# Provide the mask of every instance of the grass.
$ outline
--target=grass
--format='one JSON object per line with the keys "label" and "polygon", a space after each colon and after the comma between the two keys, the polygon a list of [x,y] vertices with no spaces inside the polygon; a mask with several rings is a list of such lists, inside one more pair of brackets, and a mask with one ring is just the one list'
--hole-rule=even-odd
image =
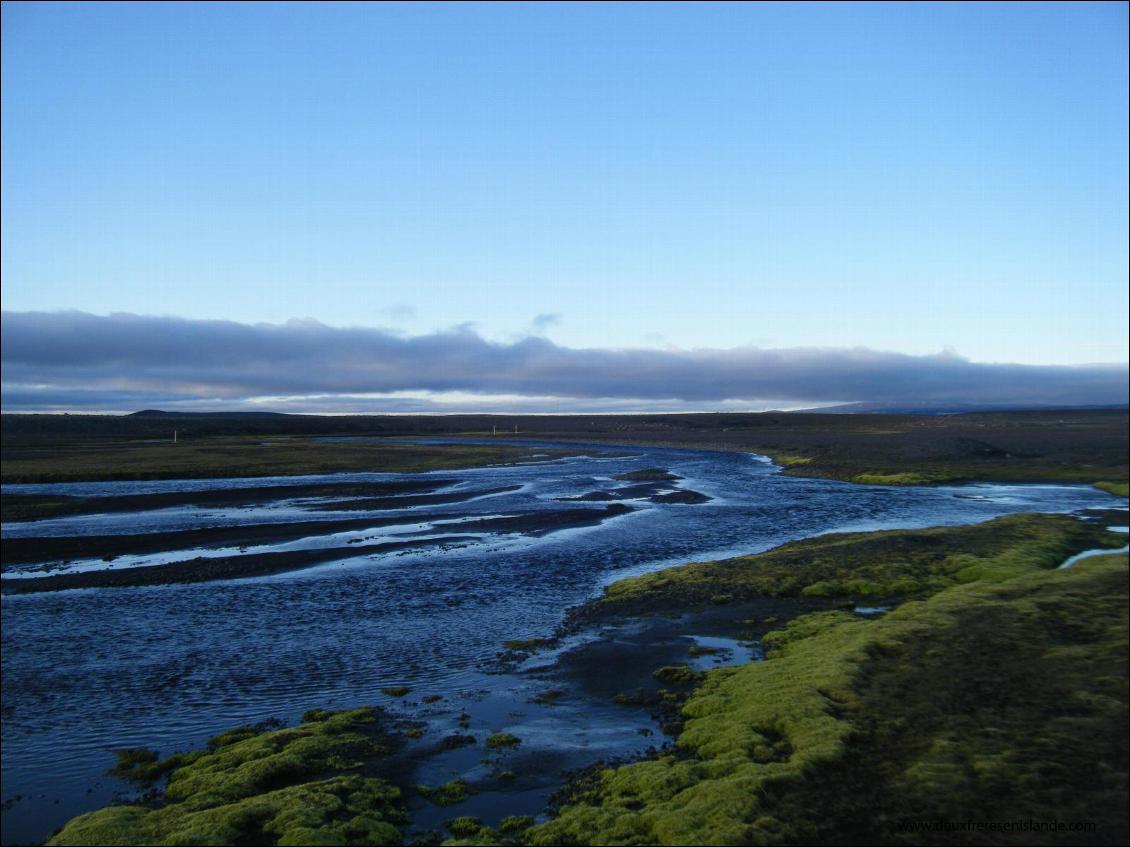
{"label": "grass", "polygon": [[1042,515],[1012,515],[978,525],[861,533],[831,534],[789,543],[764,553],[717,562],[688,564],[616,582],[607,587],[597,609],[604,615],[677,611],[714,604],[720,595],[737,601],[757,597],[815,597],[848,600],[902,600],[924,597],[944,588],[977,580],[1000,580],[1014,576],[1032,566],[1052,568],[1076,552],[1089,548],[1120,545],[1124,542],[1097,524],[1084,523],[1068,516]]}
{"label": "grass", "polygon": [[[1013,520],[1005,541],[994,546],[980,538],[978,563],[959,580],[949,574],[927,589],[917,566],[907,570],[922,596],[879,619],[863,619],[841,610],[805,615],[766,637],[767,661],[711,671],[683,707],[685,723],[674,751],[655,759],[608,770],[555,819],[526,833],[532,844],[1014,843],[1016,835],[998,832],[906,833],[906,821],[1049,819],[1097,822],[1097,833],[1025,833],[1023,843],[1124,843],[1127,836],[1127,556],[1095,557],[1067,570],[1054,570],[1056,555],[1075,544],[1069,526],[1056,517],[1037,522]],[[1040,536],[1028,543],[1022,526]]]}
{"label": "grass", "polygon": [[90,480],[283,476],[348,472],[415,472],[455,469],[516,462],[531,461],[535,452],[556,457],[568,452],[501,446],[417,444],[320,441],[301,437],[213,436],[175,442],[170,440],[100,441],[65,444],[9,446],[4,449],[2,481],[6,483],[35,483]]}
{"label": "grass", "polygon": [[398,844],[402,839],[400,828],[405,820],[398,789],[381,779],[363,775],[365,763],[386,752],[375,712],[367,707],[339,713],[314,712],[311,720],[293,728],[262,732],[243,727],[213,738],[206,750],[176,756],[159,763],[150,756],[126,756],[134,765],[150,769],[148,775],[170,774],[160,802],[155,805],[114,805],[74,818],[47,843],[54,845],[198,844]]}

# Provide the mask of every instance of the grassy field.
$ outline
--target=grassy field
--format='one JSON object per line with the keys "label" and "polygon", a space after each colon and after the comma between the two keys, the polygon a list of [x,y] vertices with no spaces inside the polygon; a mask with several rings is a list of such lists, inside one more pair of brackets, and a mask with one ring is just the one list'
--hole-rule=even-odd
{"label": "grassy field", "polygon": [[535,452],[543,455],[554,452],[515,447],[325,441],[295,436],[246,436],[209,436],[180,440],[90,440],[72,444],[47,442],[12,444],[3,448],[3,483],[97,480],[283,476],[345,472],[417,472],[531,461]]}

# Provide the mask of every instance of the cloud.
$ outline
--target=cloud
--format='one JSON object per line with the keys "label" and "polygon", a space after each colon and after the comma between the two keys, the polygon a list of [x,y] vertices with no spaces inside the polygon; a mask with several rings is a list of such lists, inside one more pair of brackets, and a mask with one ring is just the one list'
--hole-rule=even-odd
{"label": "cloud", "polygon": [[371,328],[334,328],[312,320],[294,320],[278,325],[117,314],[106,316],[69,312],[3,312],[1,342],[5,409],[33,408],[37,396],[43,408],[130,408],[157,403],[243,405],[255,398],[307,398],[307,406],[327,410],[335,403],[384,411],[408,411],[413,402],[397,393],[414,393],[432,402],[450,392],[464,393],[467,406],[475,405],[474,397],[499,395],[561,405],[554,412],[576,407],[717,408],[774,401],[796,405],[855,401],[1074,405],[1127,403],[1127,365],[1043,366],[974,363],[951,352],[919,356],[860,349],[572,349],[535,336],[504,344],[484,340],[470,324],[427,335],[405,336]]}
{"label": "cloud", "polygon": [[550,328],[561,323],[562,317],[560,313],[540,313],[533,318],[531,324],[534,334],[542,334]]}

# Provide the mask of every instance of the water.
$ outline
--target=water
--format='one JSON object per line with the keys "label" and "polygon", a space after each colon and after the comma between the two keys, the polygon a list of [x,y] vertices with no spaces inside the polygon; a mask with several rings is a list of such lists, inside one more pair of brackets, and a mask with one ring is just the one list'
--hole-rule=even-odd
{"label": "water", "polygon": [[[547,761],[574,767],[605,757],[635,754],[648,745],[645,714],[575,697],[546,707],[526,702],[553,682],[552,658],[531,660],[524,669],[502,675],[483,673],[504,640],[549,635],[568,606],[584,601],[614,579],[672,564],[759,551],[793,539],[831,531],[965,524],[1023,511],[1062,512],[1110,505],[1111,496],[1085,486],[985,485],[925,488],[866,486],[784,476],[763,458],[747,454],[634,447],[629,458],[581,457],[532,465],[437,473],[472,489],[521,484],[519,491],[436,507],[403,510],[403,527],[381,527],[378,534],[419,531],[419,512],[479,517],[605,504],[561,503],[555,499],[613,487],[612,475],[648,467],[665,467],[685,478],[679,485],[714,498],[701,505],[632,503],[638,510],[592,526],[541,535],[482,533],[461,548],[353,558],[266,578],[140,588],[88,589],[3,597],[3,799],[22,798],[4,812],[3,842],[40,840],[74,814],[102,805],[124,786],[100,776],[122,746],[148,746],[169,754],[235,725],[274,717],[291,722],[310,707],[342,708],[371,702],[419,715],[419,704],[391,701],[379,688],[407,684],[415,695],[441,694],[444,700],[423,715],[441,733],[454,724],[454,710],[465,708],[482,731],[506,728],[525,739],[509,766],[539,754],[546,784],[529,787],[522,812],[537,811],[558,775]],[[342,518],[342,512],[306,512],[302,503],[285,502],[248,509],[182,507],[149,512],[81,516],[4,526],[3,537],[151,532],[242,523]],[[4,489],[99,495],[247,485],[248,480],[11,486]],[[481,750],[469,748],[427,763],[419,780],[433,784],[461,773],[475,779],[485,773]],[[443,817],[489,811],[486,797],[444,812]],[[323,479],[389,479],[392,475],[359,473]],[[166,561],[169,556],[156,553],[135,563]]]}

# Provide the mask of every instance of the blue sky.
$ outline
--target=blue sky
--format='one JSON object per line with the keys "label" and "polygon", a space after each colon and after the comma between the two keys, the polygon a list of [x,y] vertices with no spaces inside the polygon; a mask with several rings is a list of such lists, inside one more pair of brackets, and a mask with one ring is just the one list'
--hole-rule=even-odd
{"label": "blue sky", "polygon": [[1069,365],[1127,361],[1127,6],[1121,3],[963,5],[393,4],[3,4],[3,307],[13,313],[65,310],[278,324],[296,318],[422,337],[465,325],[499,345],[542,334],[562,348],[867,348],[922,357],[950,349],[975,362]]}

